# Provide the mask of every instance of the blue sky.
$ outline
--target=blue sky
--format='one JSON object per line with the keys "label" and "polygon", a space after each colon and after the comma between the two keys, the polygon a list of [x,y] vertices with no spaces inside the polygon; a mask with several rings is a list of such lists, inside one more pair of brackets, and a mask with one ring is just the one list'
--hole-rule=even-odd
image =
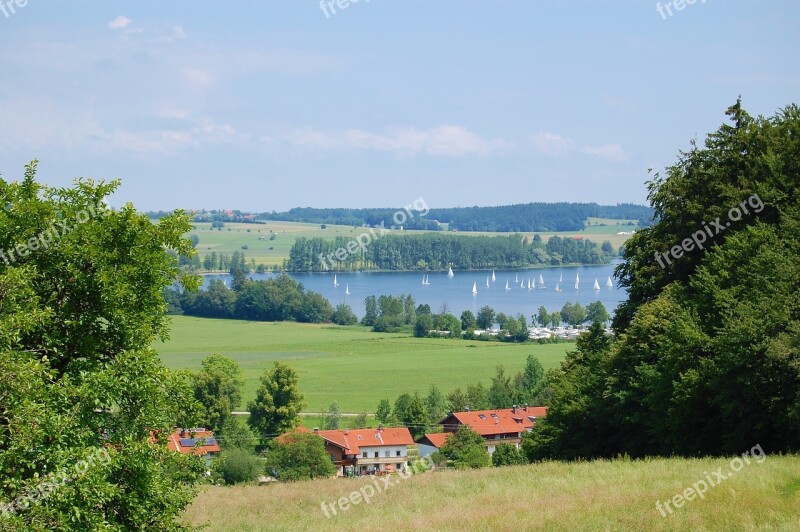
{"label": "blue sky", "polygon": [[54,185],[68,185],[75,176],[124,180],[112,203],[133,202],[139,209],[230,208],[258,211],[284,210],[296,206],[329,207],[403,206],[422,195],[431,207],[504,204],[543,201],[645,202],[647,169],[669,166],[694,137],[701,138],[724,122],[724,110],[741,95],[748,112],[767,115],[798,100],[800,85],[800,1],[701,0],[663,17],[652,1],[577,1],[361,0],[326,16],[317,0],[203,1],[29,1],[0,17],[0,176],[18,180],[27,161],[40,158],[40,179]]}

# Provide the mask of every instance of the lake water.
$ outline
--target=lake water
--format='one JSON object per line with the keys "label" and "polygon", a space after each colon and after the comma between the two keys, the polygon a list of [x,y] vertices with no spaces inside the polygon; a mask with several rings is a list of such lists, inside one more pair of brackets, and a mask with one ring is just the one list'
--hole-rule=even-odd
{"label": "lake water", "polygon": [[[454,277],[448,278],[445,272],[428,273],[430,285],[422,285],[423,274],[415,272],[364,272],[336,273],[338,288],[333,285],[334,273],[293,273],[289,276],[302,283],[306,289],[321,293],[334,305],[343,302],[349,304],[360,318],[364,313],[364,299],[368,296],[411,294],[418,304],[428,304],[434,313],[438,313],[445,302],[449,306],[450,312],[458,316],[465,310],[470,310],[475,314],[485,304],[497,311],[512,315],[522,313],[529,320],[542,304],[551,312],[561,309],[566,302],[579,302],[585,306],[599,299],[612,315],[618,304],[626,298],[625,290],[617,288],[612,276],[615,265],[540,268],[524,270],[495,270],[496,280],[487,289],[486,282],[492,271],[455,272]],[[231,276],[227,274],[205,275],[205,285],[211,279],[222,279],[230,287]],[[269,273],[249,275],[254,279],[267,279],[275,276]],[[537,279],[537,287],[531,290],[527,289],[527,279]],[[562,292],[555,292],[556,283],[563,274]],[[608,288],[604,285],[610,275],[614,283],[614,288]],[[539,288],[538,281],[540,273],[547,288]],[[579,290],[575,290],[576,274],[580,276]],[[600,283],[600,290],[593,290],[595,278]],[[473,283],[477,285],[478,294],[472,294]],[[349,286],[350,296],[344,293]],[[507,280],[510,290],[505,289]],[[525,288],[519,287],[524,280]]]}

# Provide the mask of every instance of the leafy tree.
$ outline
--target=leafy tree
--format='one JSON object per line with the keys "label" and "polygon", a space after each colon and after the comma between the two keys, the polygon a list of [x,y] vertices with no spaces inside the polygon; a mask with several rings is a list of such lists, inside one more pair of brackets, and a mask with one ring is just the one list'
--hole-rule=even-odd
{"label": "leafy tree", "polygon": [[509,318],[505,313],[501,312],[500,312],[496,315],[495,319],[500,329],[503,330],[505,329]]}
{"label": "leafy tree", "polygon": [[399,396],[395,401],[392,413],[395,418],[399,421],[403,422],[409,418],[409,411],[410,405],[412,401],[412,397],[409,393],[404,393]]}
{"label": "leafy tree", "polygon": [[327,299],[318,292],[305,292],[302,296],[302,302],[297,317],[298,321],[309,323],[326,323],[331,321],[331,317],[333,313],[333,309]]}
{"label": "leafy tree", "polygon": [[[129,205],[113,211],[101,202],[118,188],[118,181],[108,183],[79,180],[70,188],[51,188],[36,182],[36,161],[31,162],[21,182],[0,182],[0,343],[0,500],[15,504],[15,512],[31,505],[32,491],[56,471],[73,471],[80,460],[92,461],[88,471],[28,509],[1,518],[4,528],[18,530],[174,529],[180,525],[184,508],[191,502],[204,465],[195,457],[172,452],[166,446],[166,439],[176,425],[197,423],[198,404],[193,399],[189,375],[166,369],[150,346],[157,339],[165,339],[170,326],[162,293],[180,274],[177,263],[165,250],[192,257],[191,243],[182,236],[192,228],[182,210],[165,216],[156,225]],[[182,277],[183,289],[196,289],[199,278]]]}
{"label": "leafy tree", "polygon": [[610,320],[610,315],[601,301],[596,301],[586,306],[586,313],[587,321],[593,323],[597,322],[605,324]]}
{"label": "leafy tree", "polygon": [[234,416],[230,416],[226,419],[222,428],[221,435],[217,437],[222,449],[242,449],[252,453],[255,449],[257,444],[257,438],[245,421],[240,417]]}
{"label": "leafy tree", "polygon": [[246,450],[238,448],[232,448],[222,452],[220,457],[215,462],[215,469],[221,476],[226,484],[231,485],[255,481],[263,472],[263,466],[260,460],[250,452]]}
{"label": "leafy tree", "polygon": [[358,319],[350,306],[344,303],[340,303],[335,308],[331,316],[331,321],[338,325],[353,325],[357,323]]}
{"label": "leafy tree", "polygon": [[433,328],[433,320],[430,314],[420,314],[417,316],[416,323],[414,329],[414,337],[426,337]]}
{"label": "leafy tree", "polygon": [[364,302],[365,306],[365,314],[362,319],[361,323],[366,326],[373,326],[378,318],[378,311],[377,298],[373,296],[366,297]]}
{"label": "leafy tree", "polygon": [[449,412],[460,412],[465,410],[468,405],[468,401],[467,398],[462,391],[460,387],[458,387],[447,395],[447,400],[448,408]]}
{"label": "leafy tree", "polygon": [[348,422],[348,426],[355,429],[362,428],[366,428],[368,425],[368,416],[366,412],[363,412],[352,418],[352,421]]}
{"label": "leafy tree", "polygon": [[334,430],[339,429],[340,424],[341,414],[338,402],[334,401],[329,406],[327,413],[323,417],[323,426],[325,430]]}
{"label": "leafy tree", "polygon": [[540,306],[538,310],[537,319],[539,325],[543,327],[547,327],[551,321],[551,315],[544,306]]}
{"label": "leafy tree", "polygon": [[317,435],[297,432],[289,432],[271,441],[266,456],[266,470],[268,474],[282,481],[293,481],[308,480],[320,477],[332,477],[336,472],[336,468],[326,451],[323,439]]}
{"label": "leafy tree", "polygon": [[482,437],[465,425],[460,425],[455,433],[448,437],[444,445],[441,447],[440,452],[450,460],[453,461],[455,467],[459,469],[481,468],[489,466],[491,462],[490,456],[487,451],[486,446]]}
{"label": "leafy tree", "polygon": [[477,326],[477,322],[475,317],[473,313],[469,310],[465,310],[461,315],[460,319],[461,321],[461,328],[465,331],[471,329],[475,329]]}
{"label": "leafy tree", "polygon": [[514,393],[511,383],[510,377],[506,376],[504,367],[500,365],[496,367],[496,375],[492,379],[492,384],[488,393],[488,401],[491,408],[496,409],[509,408],[512,406]]}
{"label": "leafy tree", "polygon": [[375,416],[377,421],[384,424],[387,424],[391,413],[391,407],[388,399],[382,399],[377,407]]}
{"label": "leafy tree", "polygon": [[466,391],[466,396],[467,406],[473,410],[484,410],[490,408],[490,404],[486,390],[482,383],[468,385]]}
{"label": "leafy tree", "polygon": [[544,369],[536,356],[531,354],[527,357],[522,379],[523,390],[526,398],[531,398],[534,391],[543,378],[544,376]]}
{"label": "leafy tree", "polygon": [[489,306],[485,306],[479,309],[476,321],[477,326],[482,329],[490,329],[495,322],[495,313],[493,309]]}
{"label": "leafy tree", "polygon": [[298,426],[298,415],[304,406],[303,396],[298,389],[298,376],[293,368],[276,360],[272,369],[266,369],[261,379],[261,384],[257,391],[255,400],[248,403],[249,416],[248,423],[262,438],[279,435],[291,430]]}
{"label": "leafy tree", "polygon": [[550,314],[550,322],[552,327],[557,327],[560,325],[561,321],[561,313],[557,311],[554,312]]}
{"label": "leafy tree", "polygon": [[459,337],[461,333],[461,321],[455,316],[451,314],[438,314],[433,317],[433,326],[436,331],[449,331],[451,337]]}
{"label": "leafy tree", "polygon": [[509,444],[500,444],[495,447],[495,451],[492,455],[492,465],[496,467],[515,465],[523,465],[528,463],[528,461],[524,454],[517,446]]}
{"label": "leafy tree", "polygon": [[429,392],[425,399],[425,405],[428,415],[429,420],[434,423],[442,420],[447,412],[447,400],[434,383],[429,387]]}
{"label": "leafy tree", "polygon": [[418,316],[422,314],[432,315],[430,314],[432,314],[430,305],[426,304],[420,304],[416,309],[416,315]]}
{"label": "leafy tree", "polygon": [[240,406],[242,399],[242,391],[245,381],[241,368],[233,359],[219,354],[213,354],[201,361],[201,370],[193,376],[194,394],[196,399],[203,407],[203,418],[201,423],[220,435],[232,411]]}

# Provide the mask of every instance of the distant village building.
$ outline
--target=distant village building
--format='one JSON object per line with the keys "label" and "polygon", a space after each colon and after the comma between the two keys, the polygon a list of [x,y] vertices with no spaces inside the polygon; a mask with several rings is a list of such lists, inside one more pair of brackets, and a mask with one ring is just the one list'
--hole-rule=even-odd
{"label": "distant village building", "polygon": [[220,453],[220,447],[214,436],[213,432],[204,428],[193,428],[189,429],[180,429],[176,431],[169,436],[167,444],[169,449],[184,454],[192,454],[205,457],[206,467],[210,467],[211,457],[215,456]]}
{"label": "distant village building", "polygon": [[[383,474],[406,470],[408,463],[408,447],[414,445],[413,437],[407,428],[379,428],[366,429],[322,430],[314,429],[313,433],[325,439],[325,447],[337,469],[337,476],[344,476],[351,473],[358,475]],[[306,429],[300,428],[304,432],[311,432]]]}
{"label": "distant village building", "polygon": [[[450,414],[439,423],[443,428],[444,433],[455,433],[461,425],[465,425],[483,437],[489,454],[493,453],[498,444],[511,444],[520,449],[523,433],[530,431],[535,427],[537,419],[545,417],[547,413],[547,407],[530,407],[526,405],[505,409],[455,412]],[[438,442],[444,443],[437,434],[426,434],[427,442],[439,448]]]}

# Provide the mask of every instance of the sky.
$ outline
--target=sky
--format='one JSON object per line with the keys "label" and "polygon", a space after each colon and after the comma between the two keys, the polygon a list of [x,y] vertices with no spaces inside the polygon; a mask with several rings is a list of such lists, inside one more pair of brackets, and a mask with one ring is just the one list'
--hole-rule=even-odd
{"label": "sky", "polygon": [[203,1],[0,0],[0,176],[6,180],[20,180],[27,162],[39,158],[39,180],[54,186],[68,186],[75,177],[123,180],[110,203],[117,206],[130,201],[140,210],[233,209],[261,212],[301,207],[400,207],[422,197],[430,208],[539,202],[646,203],[648,168],[658,171],[675,162],[694,138],[701,140],[725,121],[724,111],[740,96],[751,115],[772,115],[790,103],[800,103],[800,3],[795,0],[697,0],[691,4],[634,0],[484,0],[337,0],[275,0]]}

